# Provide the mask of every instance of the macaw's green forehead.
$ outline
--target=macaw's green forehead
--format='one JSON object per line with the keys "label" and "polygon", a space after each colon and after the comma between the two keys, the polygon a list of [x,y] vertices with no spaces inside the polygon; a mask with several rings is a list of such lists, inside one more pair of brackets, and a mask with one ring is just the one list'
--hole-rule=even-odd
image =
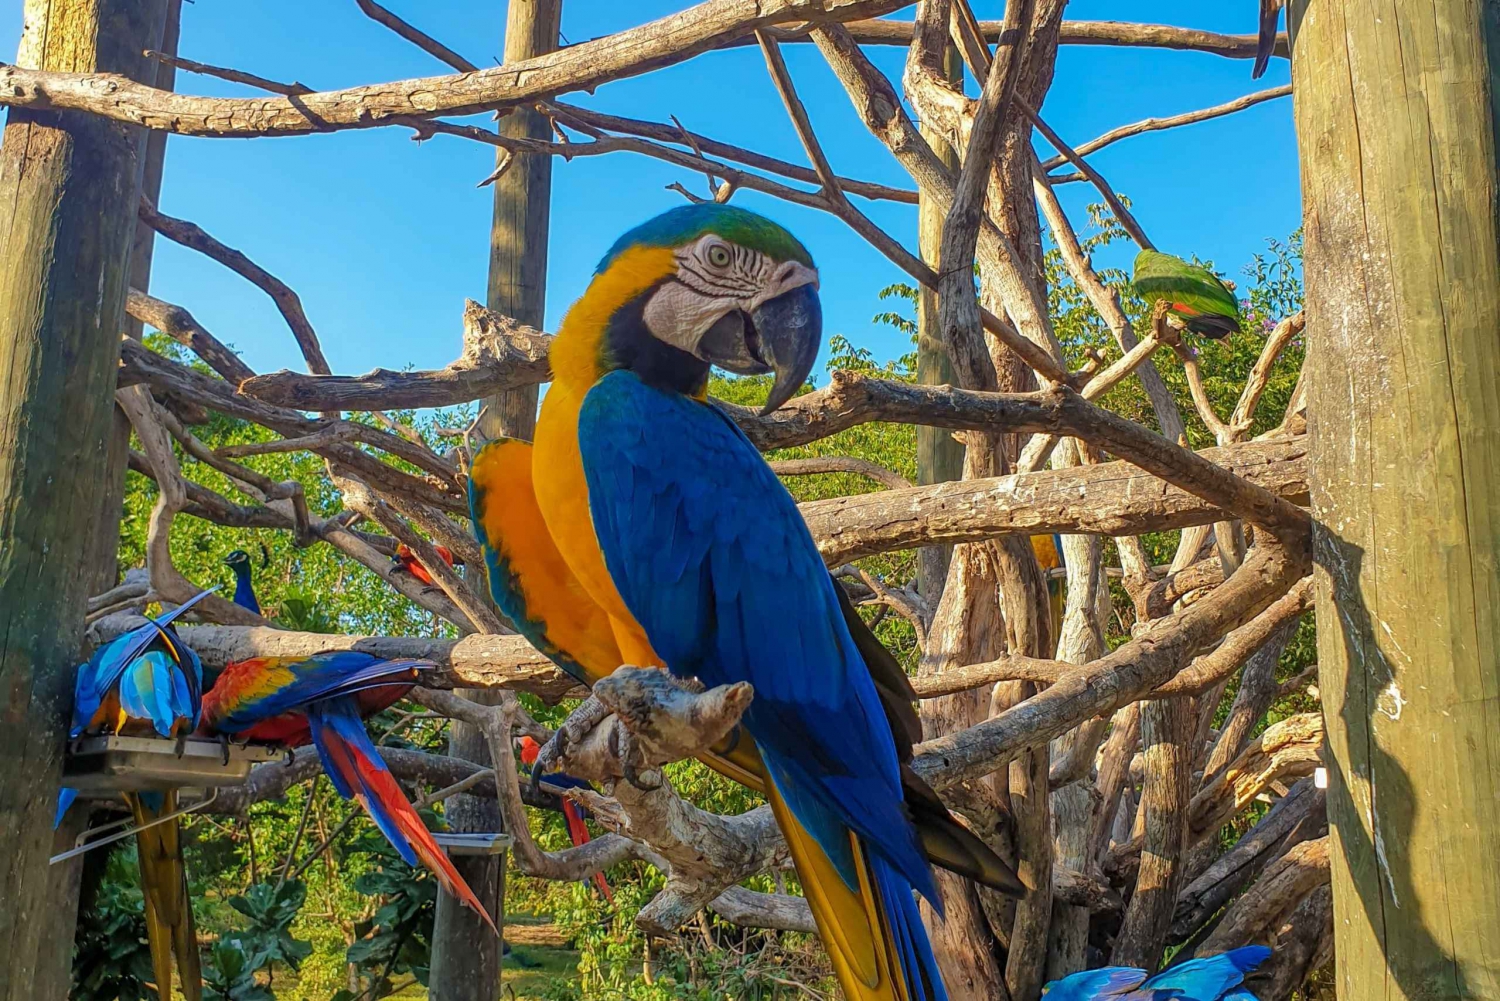
{"label": "macaw's green forehead", "polygon": [[625,233],[609,250],[596,269],[596,273],[605,271],[620,253],[632,247],[679,247],[693,242],[707,234],[713,233],[732,243],[757,251],[778,262],[793,260],[811,267],[814,262],[805,247],[782,226],[758,214],[741,208],[713,203],[685,205],[665,212]]}

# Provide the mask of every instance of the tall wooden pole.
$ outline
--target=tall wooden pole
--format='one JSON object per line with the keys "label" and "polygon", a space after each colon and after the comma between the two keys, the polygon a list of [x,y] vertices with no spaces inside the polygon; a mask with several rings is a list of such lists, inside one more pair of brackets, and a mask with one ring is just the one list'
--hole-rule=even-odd
{"label": "tall wooden pole", "polygon": [[[0,685],[5,699],[0,728],[0,902],[0,1000],[49,996],[57,981],[42,940],[51,932],[48,865],[66,719],[82,636],[84,605],[94,575],[87,570],[111,423],[112,402],[145,135],[138,129],[78,114],[11,110],[0,151],[0,399]],[[122,73],[137,80],[156,78],[141,51],[160,46],[168,0],[28,0],[19,62],[53,71]]]}
{"label": "tall wooden pole", "polygon": [[[937,296],[933,290],[918,286],[917,383],[924,385],[956,385],[956,380],[938,322]],[[918,482],[923,485],[962,479],[965,447],[956,440],[949,429],[918,426],[916,432]],[[948,572],[951,547],[933,546],[919,550],[918,573],[918,591],[935,607]],[[919,198],[919,222],[918,243],[923,260],[936,269],[946,211],[928,196],[922,194]],[[951,170],[957,171],[958,158],[936,129],[924,128],[922,134]],[[962,82],[963,68],[956,47],[950,45],[945,58],[945,70],[950,79]]]}
{"label": "tall wooden pole", "polygon": [[1500,177],[1495,135],[1500,117],[1500,6],[1493,1],[1441,3],[1420,0],[1302,0],[1293,8],[1297,127],[1303,179],[1312,499],[1316,520],[1319,662],[1333,771],[1329,793],[1339,997],[1354,999],[1500,999],[1500,368]]}
{"label": "tall wooden pole", "polygon": [[[541,329],[544,319],[551,180],[551,156],[519,154],[495,184],[487,304],[491,308]],[[429,992],[434,1001],[494,1001],[500,994],[501,950],[493,935],[470,912],[444,893],[439,898]],[[510,0],[505,37],[504,61],[510,63],[556,50],[560,26],[561,0]],[[507,391],[487,399],[479,430],[487,439],[504,436],[531,440],[534,432],[538,401],[537,387]],[[461,873],[483,901],[504,909],[504,859],[499,857],[455,860]],[[499,831],[502,825],[495,801],[458,795],[449,801],[447,817],[454,830]],[[454,721],[450,728],[449,754],[489,766],[491,758],[479,729]],[[501,121],[502,134],[546,140],[551,135],[548,120],[531,108],[518,108]],[[468,698],[494,705],[497,693],[468,692]],[[502,924],[503,914],[496,913],[496,924]]]}
{"label": "tall wooden pole", "polygon": [[[112,429],[106,452],[106,464],[99,483],[98,515],[90,526],[91,540],[86,566],[93,574],[88,593],[97,595],[115,585],[118,577],[117,556],[131,429],[123,410],[112,407]],[[81,856],[50,868],[49,908],[45,918],[49,926],[41,938],[36,985],[38,997],[65,997],[71,988],[72,956],[83,878],[84,860]],[[140,193],[157,202],[160,190],[168,132],[158,131],[146,135]],[[148,289],[155,230],[137,219],[130,254],[130,288]],[[81,804],[68,815],[54,833],[53,851],[67,850],[90,821],[90,812]],[[182,0],[168,0],[166,18],[158,50],[172,56],[177,52]],[[170,63],[155,63],[154,87],[171,91],[175,82],[175,69]],[[142,323],[126,316],[125,332],[139,339],[142,333]],[[152,65],[144,66],[145,82],[151,83]]]}

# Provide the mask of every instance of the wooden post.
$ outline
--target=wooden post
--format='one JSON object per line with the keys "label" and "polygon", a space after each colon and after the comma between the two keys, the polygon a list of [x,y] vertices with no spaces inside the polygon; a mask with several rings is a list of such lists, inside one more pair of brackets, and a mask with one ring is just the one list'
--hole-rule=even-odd
{"label": "wooden post", "polygon": [[[924,385],[955,385],[956,380],[938,322],[937,296],[933,290],[918,286],[917,383]],[[916,432],[918,484],[927,484],[960,480],[963,474],[964,446],[956,440],[949,429],[918,426]],[[931,546],[919,550],[918,573],[918,590],[935,608],[947,574],[952,546]],[[925,194],[919,197],[919,222],[918,243],[923,260],[932,267],[937,268],[945,210]],[[957,155],[946,143],[936,129],[924,128],[922,134],[948,167],[956,172],[959,163]],[[949,44],[944,68],[950,79],[961,82],[963,71],[957,48]]]}
{"label": "wooden post", "polygon": [[[544,322],[551,179],[551,156],[519,154],[495,184],[487,306],[540,329]],[[429,991],[433,1001],[492,1001],[500,995],[501,945],[476,917],[445,893],[439,897]],[[505,37],[504,60],[509,63],[556,50],[560,25],[561,0],[510,0]],[[534,433],[538,399],[537,387],[503,392],[487,399],[479,431],[487,438],[506,436],[530,440]],[[504,857],[456,859],[459,870],[483,901],[496,904],[495,924],[503,927]],[[495,801],[458,795],[449,801],[447,818],[456,831],[499,831],[503,826]],[[483,735],[477,728],[455,721],[450,724],[449,754],[489,766],[491,759]],[[549,120],[530,107],[514,109],[500,124],[503,135],[544,139],[551,137]],[[466,697],[485,704],[496,704],[498,692],[466,692]]]}
{"label": "wooden post", "polygon": [[[487,305],[541,330],[544,320],[552,164],[550,156],[517,154],[508,170],[495,183]],[[506,64],[556,50],[562,0],[509,0],[504,56]],[[486,400],[487,413],[479,428],[486,437],[509,436],[529,440],[533,437],[538,399],[536,386],[499,394]],[[514,109],[501,123],[501,132],[514,138],[551,139],[550,120],[529,106]]]}
{"label": "wooden post", "polygon": [[1428,0],[1303,0],[1293,6],[1296,119],[1303,177],[1311,479],[1314,510],[1319,664],[1333,770],[1329,789],[1338,994],[1351,999],[1500,999],[1500,631],[1500,217],[1497,213],[1497,124],[1500,120],[1500,4],[1489,2],[1433,3]]}
{"label": "wooden post", "polygon": [[[84,604],[94,577],[88,566],[104,468],[145,133],[82,114],[11,110],[0,151],[0,330],[0,683],[6,695],[0,734],[0,847],[0,1000],[55,996],[55,958],[68,950],[44,948],[52,928],[48,861],[73,671],[82,641]],[[49,70],[77,72],[109,71],[149,80],[142,50],[160,46],[167,0],[30,0],[25,7],[20,63]]]}

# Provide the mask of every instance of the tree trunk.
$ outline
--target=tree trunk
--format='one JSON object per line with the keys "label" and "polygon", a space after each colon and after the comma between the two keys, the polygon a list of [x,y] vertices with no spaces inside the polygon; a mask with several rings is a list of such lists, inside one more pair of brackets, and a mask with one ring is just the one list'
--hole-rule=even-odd
{"label": "tree trunk", "polygon": [[[73,672],[80,651],[85,602],[96,575],[88,571],[110,427],[116,365],[145,135],[141,130],[77,113],[11,110],[0,151],[0,347],[0,582],[0,673],[8,707],[0,722],[0,758],[9,763],[0,779],[0,901],[0,999],[55,996],[66,948],[50,948],[53,875],[47,866]],[[25,6],[20,64],[59,72],[113,71],[140,80],[156,76],[141,50],[160,47],[167,0],[33,0]]]}
{"label": "tree trunk", "polygon": [[1293,7],[1296,114],[1303,183],[1309,349],[1307,367],[1320,676],[1333,768],[1329,791],[1339,995],[1341,998],[1500,1000],[1500,657],[1500,379],[1500,217],[1497,213],[1497,124],[1500,120],[1500,8],[1495,2],[1433,3],[1414,0],[1305,0]]}
{"label": "tree trunk", "polygon": [[[544,325],[545,289],[550,214],[551,156],[520,153],[495,183],[487,306],[539,329]],[[492,1001],[499,996],[502,946],[477,917],[448,895],[440,893],[434,937],[434,951],[430,993],[434,1001]],[[509,0],[504,58],[509,63],[553,51],[557,46],[562,0]],[[533,439],[538,399],[537,386],[501,392],[487,399],[479,430],[485,438],[508,437]],[[456,867],[483,901],[494,902],[496,925],[503,927],[505,856],[456,858]],[[504,829],[495,800],[461,795],[450,800],[447,815],[453,830],[490,832]],[[492,759],[480,729],[454,720],[450,726],[449,755],[489,766]],[[499,125],[502,135],[545,140],[550,138],[550,122],[529,106],[513,110]],[[482,704],[497,705],[501,693],[474,691],[464,695]]]}

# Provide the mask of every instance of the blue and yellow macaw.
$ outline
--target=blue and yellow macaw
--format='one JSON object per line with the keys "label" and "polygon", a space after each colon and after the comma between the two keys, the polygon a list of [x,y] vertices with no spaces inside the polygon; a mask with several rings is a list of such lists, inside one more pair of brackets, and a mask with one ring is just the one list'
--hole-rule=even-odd
{"label": "blue and yellow macaw", "polygon": [[741,430],[705,398],[710,367],[774,376],[766,413],[800,390],[820,348],[818,274],[806,249],[780,225],[740,208],[705,203],[672,210],[625,234],[605,256],[585,294],[568,312],[550,351],[554,380],[542,407],[534,447],[512,440],[493,441],[476,455],[471,468],[471,510],[497,603],[522,633],[570,674],[587,684],[625,664],[661,667],[712,686],[747,680],[756,691],[740,737],[707,756],[713,766],[766,794],[785,835],[828,953],[849,1001],[928,1001],[946,996],[912,891],[942,908],[927,859],[1014,893],[1024,891],[1011,870],[955,820],[905,764],[920,733],[907,676],[863,624],[825,568],[791,497]]}
{"label": "blue and yellow macaw", "polygon": [[1062,541],[1058,534],[1046,536],[1033,536],[1031,540],[1032,548],[1040,569],[1046,575],[1051,619],[1050,637],[1053,650],[1047,652],[1054,653],[1060,638],[1064,614],[1065,596],[1064,580],[1051,576],[1051,571],[1065,566],[1062,551]]}
{"label": "blue and yellow macaw", "polygon": [[[71,737],[77,738],[87,733],[158,736],[165,738],[187,737],[198,726],[202,704],[203,668],[197,654],[181,640],[171,623],[209,593],[205,591],[167,613],[101,647],[77,670]],[[149,945],[157,991],[161,1001],[171,1001],[174,952],[183,996],[191,1001],[201,998],[202,979],[179,824],[175,819],[147,827],[155,819],[178,809],[177,790],[122,793],[140,830],[136,836]],[[59,801],[58,823],[76,796],[76,790],[64,789]]]}
{"label": "blue and yellow macaw", "polygon": [[1043,991],[1046,1001],[1217,1001],[1256,1001],[1255,995],[1240,986],[1246,974],[1254,970],[1271,955],[1272,950],[1263,946],[1247,946],[1212,957],[1188,960],[1149,977],[1145,970],[1125,967],[1113,967],[1080,972],[1047,984]]}

